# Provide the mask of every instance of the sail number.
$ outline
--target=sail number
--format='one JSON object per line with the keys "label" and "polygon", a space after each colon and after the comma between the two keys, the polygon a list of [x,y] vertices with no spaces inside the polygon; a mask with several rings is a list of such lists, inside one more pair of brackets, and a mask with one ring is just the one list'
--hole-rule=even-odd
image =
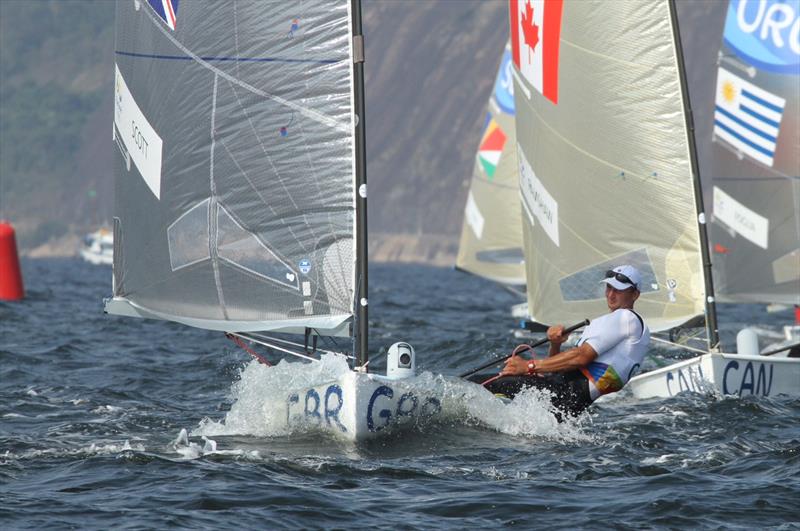
{"label": "sail number", "polygon": [[[727,363],[723,372],[723,394],[737,394],[741,396],[748,394],[752,395],[769,396],[772,384],[774,364],[754,363],[749,361],[740,369],[740,364],[737,360],[732,360]],[[767,365],[769,368],[769,373],[767,377]],[[757,374],[755,367],[757,365]]]}
{"label": "sail number", "polygon": [[[411,392],[400,394],[395,401],[395,390],[385,385],[381,385],[375,389],[370,397],[365,414],[365,422],[370,432],[378,432],[405,417],[428,418],[441,411],[441,402],[436,398],[428,397],[421,401],[417,395]],[[349,430],[341,421],[339,416],[345,403],[342,388],[336,384],[331,384],[321,393],[316,389],[308,389],[301,402],[300,394],[294,393],[287,397],[287,424],[290,425],[294,422],[310,422],[318,424],[325,424],[344,433]],[[302,413],[291,414],[301,407]]]}
{"label": "sail number", "polygon": [[[727,395],[750,395],[769,396],[772,386],[774,365],[748,361],[745,365],[736,360],[730,360],[723,369],[722,378],[722,394]],[[671,396],[684,391],[704,392],[704,379],[702,368],[698,365],[690,367],[667,372],[665,376],[667,390]]]}

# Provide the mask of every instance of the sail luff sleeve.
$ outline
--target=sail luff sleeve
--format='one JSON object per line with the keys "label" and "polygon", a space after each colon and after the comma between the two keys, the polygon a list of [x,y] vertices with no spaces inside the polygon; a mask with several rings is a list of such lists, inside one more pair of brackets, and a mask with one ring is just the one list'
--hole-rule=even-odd
{"label": "sail luff sleeve", "polygon": [[356,206],[356,266],[357,276],[356,281],[357,291],[356,309],[357,337],[357,366],[366,367],[368,360],[368,250],[366,149],[364,75],[364,40],[362,32],[361,0],[352,0],[352,29],[354,52],[353,62],[354,102],[356,120],[355,129],[356,140],[355,144],[356,178],[355,196]]}

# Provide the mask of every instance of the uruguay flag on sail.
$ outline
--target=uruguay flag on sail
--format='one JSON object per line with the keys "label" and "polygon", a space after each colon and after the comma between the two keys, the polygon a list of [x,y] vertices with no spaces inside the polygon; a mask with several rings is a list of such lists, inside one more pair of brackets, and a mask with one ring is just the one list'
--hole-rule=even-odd
{"label": "uruguay flag on sail", "polygon": [[174,31],[176,26],[176,17],[178,9],[179,0],[148,0],[148,2],[157,14],[163,19],[170,29]]}
{"label": "uruguay flag on sail", "polygon": [[786,100],[759,87],[743,79],[722,68],[718,69],[714,130],[715,136],[723,140],[742,153],[770,167],[773,165],[778,135]]}
{"label": "uruguay flag on sail", "polygon": [[511,44],[513,61],[523,78],[545,97],[554,103],[558,101],[558,65],[562,8],[564,0],[509,0]]}

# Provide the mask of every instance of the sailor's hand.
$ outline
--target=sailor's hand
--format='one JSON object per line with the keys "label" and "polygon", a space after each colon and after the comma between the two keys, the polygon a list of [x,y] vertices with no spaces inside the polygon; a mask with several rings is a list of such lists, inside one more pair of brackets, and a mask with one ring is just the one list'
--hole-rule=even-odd
{"label": "sailor's hand", "polygon": [[559,345],[567,340],[568,336],[564,336],[564,325],[556,325],[548,328],[547,333],[547,339],[552,343]]}
{"label": "sailor's hand", "polygon": [[528,369],[528,360],[516,355],[512,355],[505,363],[504,367],[500,373],[501,376],[513,376],[526,374]]}

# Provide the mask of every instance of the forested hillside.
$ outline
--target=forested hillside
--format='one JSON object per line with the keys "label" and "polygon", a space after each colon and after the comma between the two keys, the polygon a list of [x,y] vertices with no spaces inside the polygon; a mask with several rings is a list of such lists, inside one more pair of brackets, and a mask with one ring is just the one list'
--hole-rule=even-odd
{"label": "forested hillside", "polygon": [[86,128],[107,98],[110,106],[114,4],[110,2],[1,0],[0,5],[0,216],[15,220],[22,246],[30,246],[67,232],[74,226],[99,221],[109,212],[99,212],[102,207],[98,193],[110,198],[110,186],[106,185],[109,166],[87,173],[80,157],[87,144]]}

